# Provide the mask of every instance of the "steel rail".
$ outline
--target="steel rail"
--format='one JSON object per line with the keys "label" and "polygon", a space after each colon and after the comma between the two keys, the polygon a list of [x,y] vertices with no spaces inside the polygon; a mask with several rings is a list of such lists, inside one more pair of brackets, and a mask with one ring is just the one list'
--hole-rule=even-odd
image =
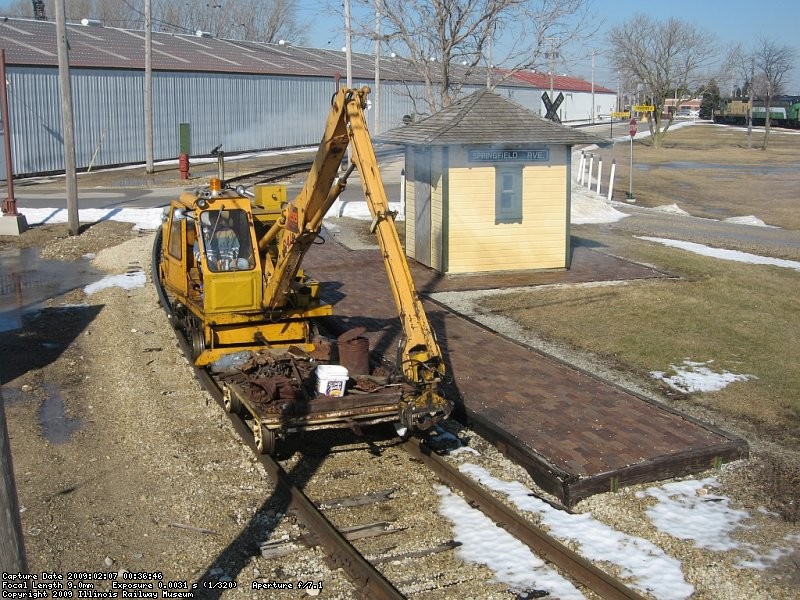
{"label": "steel rail", "polygon": [[[642,596],[600,569],[503,504],[472,480],[462,474],[421,441],[411,438],[403,443],[403,448],[411,455],[425,464],[446,484],[461,491],[470,502],[528,546],[539,556],[559,568],[602,597],[611,600],[646,600]],[[237,433],[253,451],[276,486],[276,493],[288,498],[289,504],[298,514],[303,522],[317,535],[331,562],[345,571],[354,583],[360,586],[362,597],[381,599],[401,599],[406,597],[361,555],[299,488],[293,485],[286,471],[272,457],[258,453],[250,428],[238,414],[225,413]],[[170,305],[160,281],[158,270],[162,234],[159,230],[154,241],[151,262],[151,275],[161,305],[176,330],[176,340],[190,363],[192,354],[188,340],[179,332]],[[193,366],[196,377],[224,411],[223,394],[216,382],[207,370]]]}
{"label": "steel rail", "polygon": [[405,441],[402,446],[410,455],[426,464],[446,484],[461,491],[470,503],[476,506],[495,522],[528,546],[540,557],[567,573],[576,580],[602,597],[611,600],[645,600],[644,597],[614,577],[603,571],[499,501],[473,480],[464,475],[436,454],[429,446],[418,440],[412,438]]}
{"label": "steel rail", "polygon": [[[271,167],[228,178],[223,181],[223,187],[228,186],[233,183],[243,181],[250,179],[259,179],[253,183],[264,183],[273,181],[277,179],[300,173],[308,172],[313,165],[313,161],[300,161],[302,162],[291,163],[275,167]],[[376,152],[376,157],[380,159],[385,159],[397,155],[402,155],[396,150],[389,149]]]}
{"label": "steel rail", "polygon": [[[275,484],[275,494],[289,499],[289,506],[297,512],[300,518],[317,537],[327,552],[329,560],[338,567],[342,568],[359,588],[361,597],[379,600],[399,600],[407,598],[389,582],[339,531],[304,493],[292,483],[288,474],[273,457],[258,452],[251,430],[240,415],[224,412],[223,394],[217,383],[206,369],[192,365],[196,376],[205,390],[209,392],[229,419],[234,429],[251,449]],[[160,281],[158,270],[162,233],[159,229],[154,241],[151,259],[151,276],[158,295],[159,302],[173,325],[178,343],[189,362],[193,363],[191,350],[188,340],[178,331],[168,299]]]}
{"label": "steel rail", "polygon": [[239,181],[258,178],[262,176],[268,176],[257,183],[265,182],[299,173],[307,172],[312,167],[313,161],[302,161],[304,162],[294,163],[276,167],[272,167],[233,177],[224,179],[223,185],[227,185]]}

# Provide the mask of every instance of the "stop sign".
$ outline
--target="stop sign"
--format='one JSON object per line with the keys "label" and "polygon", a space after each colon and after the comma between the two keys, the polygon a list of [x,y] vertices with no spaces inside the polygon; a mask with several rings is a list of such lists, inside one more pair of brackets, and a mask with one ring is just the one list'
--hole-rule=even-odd
{"label": "stop sign", "polygon": [[637,123],[635,118],[630,119],[629,128],[629,135],[632,137],[636,135],[637,131]]}

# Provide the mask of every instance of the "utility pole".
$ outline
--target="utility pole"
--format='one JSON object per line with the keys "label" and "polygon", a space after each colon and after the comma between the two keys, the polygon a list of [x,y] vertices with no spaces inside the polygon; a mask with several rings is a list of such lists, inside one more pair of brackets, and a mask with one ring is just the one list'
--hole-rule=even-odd
{"label": "utility pole", "polygon": [[594,124],[595,120],[595,87],[594,83],[595,63],[595,49],[592,49],[592,53],[591,56],[592,60],[591,65],[591,98],[592,102],[591,115],[591,123]]}
{"label": "utility pole", "polygon": [[487,89],[491,90],[491,79],[492,57],[492,40],[491,35],[488,40],[487,70],[487,78],[486,85]]}
{"label": "utility pole", "polygon": [[344,0],[345,35],[346,70],[347,89],[352,89],[352,61],[351,38],[351,23],[350,0]]}
{"label": "utility pole", "polygon": [[550,101],[554,102],[554,74],[555,60],[558,56],[558,54],[555,50],[555,45],[556,37],[550,37],[546,39],[549,43],[549,51],[545,53],[545,58],[549,59],[550,87]]}
{"label": "utility pole", "polygon": [[375,25],[376,29],[375,34],[375,91],[373,104],[374,112],[374,129],[376,134],[380,132],[380,65],[381,43],[381,0],[376,0],[375,5]]}
{"label": "utility pole", "polygon": [[[351,91],[353,87],[352,78],[352,63],[351,40],[351,25],[350,4],[350,0],[344,0],[345,35],[346,70],[347,89]],[[348,143],[347,150],[347,168],[352,164],[352,145]]]}
{"label": "utility pole", "polygon": [[492,89],[491,77],[493,58],[493,40],[494,34],[496,30],[496,26],[493,22],[490,26],[490,31],[488,35],[487,73],[487,77],[486,86],[488,90]]}
{"label": "utility pole", "polygon": [[144,91],[144,114],[145,136],[146,174],[152,174],[154,170],[153,133],[153,104],[152,81],[152,25],[151,0],[145,0],[144,12],[145,24],[145,68]]}
{"label": "utility pole", "polygon": [[754,81],[755,61],[755,57],[751,57],[751,72],[749,86],[747,120],[747,127],[748,149],[752,149],[752,117],[753,103]]}
{"label": "utility pole", "polygon": [[67,208],[69,234],[73,236],[79,234],[79,217],[77,191],[73,112],[67,41],[66,33],[65,0],[56,0],[55,4],[60,90],[65,165]]}
{"label": "utility pole", "polygon": [[3,399],[0,391],[0,569],[5,573],[28,573],[15,481]]}

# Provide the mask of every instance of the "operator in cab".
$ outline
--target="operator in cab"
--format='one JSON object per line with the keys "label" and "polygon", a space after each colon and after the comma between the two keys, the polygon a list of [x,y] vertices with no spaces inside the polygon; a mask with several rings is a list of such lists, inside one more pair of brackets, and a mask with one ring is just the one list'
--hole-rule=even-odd
{"label": "operator in cab", "polygon": [[[201,219],[202,246],[205,253],[207,265],[212,272],[247,270],[254,267],[252,248],[249,238],[249,231],[243,211],[220,211],[210,210],[202,213]],[[194,246],[195,257],[200,265],[201,250],[197,240]],[[242,213],[238,219],[236,213]]]}

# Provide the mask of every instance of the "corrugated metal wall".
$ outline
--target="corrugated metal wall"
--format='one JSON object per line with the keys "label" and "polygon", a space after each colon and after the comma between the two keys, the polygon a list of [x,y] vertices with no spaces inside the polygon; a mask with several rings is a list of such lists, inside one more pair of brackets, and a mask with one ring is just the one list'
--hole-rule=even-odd
{"label": "corrugated metal wall", "polygon": [[[159,160],[174,158],[179,154],[179,123],[189,123],[191,127],[191,151],[193,155],[207,154],[221,143],[226,154],[257,149],[315,145],[319,143],[335,86],[335,79],[202,73],[155,72],[153,76],[154,136],[154,159]],[[143,75],[141,71],[71,69],[77,168],[83,168],[145,162],[144,136]],[[9,72],[9,99],[15,172],[21,175],[64,170],[61,110],[57,68],[10,67]],[[409,99],[397,91],[400,86],[382,83],[381,130],[401,124],[403,115],[411,112]],[[354,81],[354,86],[370,85],[370,81]],[[367,111],[371,129],[372,111]]]}
{"label": "corrugated metal wall", "polygon": [[[175,159],[179,153],[179,123],[189,123],[191,128],[191,155],[205,155],[220,144],[226,153],[263,149],[315,145],[319,143],[335,84],[334,78],[277,76],[189,72],[154,72],[153,77],[154,160]],[[144,132],[143,72],[105,69],[75,69],[70,70],[73,99],[76,163],[78,169],[145,162]],[[64,170],[61,111],[57,68],[19,67],[8,67],[10,117],[12,124],[12,147],[15,173],[21,175]],[[374,110],[367,113],[372,135],[402,125],[402,116],[415,113],[407,84],[381,82],[379,131],[374,127]],[[512,96],[518,103],[535,110],[539,102],[537,92],[517,89]],[[375,86],[372,80],[354,80],[354,87]],[[422,98],[422,85],[410,91]]]}

